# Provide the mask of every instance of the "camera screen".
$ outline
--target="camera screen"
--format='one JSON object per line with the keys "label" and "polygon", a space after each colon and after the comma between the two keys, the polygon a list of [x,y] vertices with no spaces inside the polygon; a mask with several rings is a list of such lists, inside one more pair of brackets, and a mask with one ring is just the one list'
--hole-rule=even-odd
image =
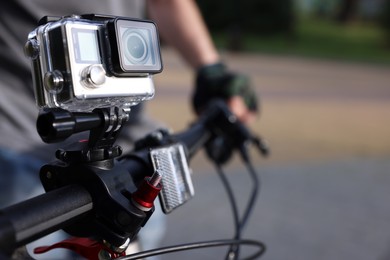
{"label": "camera screen", "polygon": [[99,52],[98,42],[97,35],[97,31],[93,30],[80,29],[72,28],[72,35],[75,52],[75,59],[77,63],[100,63]]}

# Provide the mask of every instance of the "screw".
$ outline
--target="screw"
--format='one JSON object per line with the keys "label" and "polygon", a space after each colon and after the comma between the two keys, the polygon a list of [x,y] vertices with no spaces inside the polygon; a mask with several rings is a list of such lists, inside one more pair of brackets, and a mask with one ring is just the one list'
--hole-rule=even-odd
{"label": "screw", "polygon": [[157,187],[157,186],[160,182],[162,178],[162,175],[156,170],[152,176],[150,177],[149,181],[150,185],[155,186],[153,187]]}

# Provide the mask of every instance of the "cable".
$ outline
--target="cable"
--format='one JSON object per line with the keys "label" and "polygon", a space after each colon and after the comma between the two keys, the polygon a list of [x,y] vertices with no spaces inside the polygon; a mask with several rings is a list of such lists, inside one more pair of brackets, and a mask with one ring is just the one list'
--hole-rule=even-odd
{"label": "cable", "polygon": [[228,196],[228,198],[232,208],[234,222],[235,228],[235,237],[239,234],[240,222],[239,217],[239,213],[237,204],[236,200],[234,196],[233,190],[223,170],[219,164],[216,164],[216,169],[219,176],[220,177]]}
{"label": "cable", "polygon": [[253,189],[245,211],[243,215],[243,217],[241,221],[240,228],[242,230],[246,224],[253,210],[260,188],[260,180],[256,171],[251,161],[248,151],[245,146],[246,145],[242,145],[240,149],[242,158],[247,169],[253,182]]}
{"label": "cable", "polygon": [[[260,181],[257,173],[251,162],[247,148],[244,143],[240,147],[240,153],[243,161],[248,171],[253,183],[253,187],[242,217],[240,221],[238,208],[236,200],[234,196],[233,190],[220,164],[216,163],[215,164],[216,169],[219,175],[227,193],[229,201],[230,202],[234,219],[235,232],[234,239],[241,239],[241,234],[248,221],[249,218],[253,210],[258,194],[260,185]],[[237,259],[239,255],[239,245],[232,245],[229,250],[226,259]]]}
{"label": "cable", "polygon": [[[241,225],[239,217],[239,213],[237,204],[236,200],[234,196],[233,190],[226,176],[226,175],[221,167],[221,165],[216,163],[215,165],[217,172],[220,177],[224,187],[227,193],[228,197],[232,210],[234,222],[234,226],[235,230],[234,239],[240,239],[241,237],[241,232],[240,227]],[[235,258],[237,256],[238,258],[238,246],[234,246],[232,245],[229,250],[227,255],[226,258],[227,259]]]}
{"label": "cable", "polygon": [[118,260],[130,260],[137,259],[159,255],[177,252],[189,250],[205,248],[226,246],[233,245],[239,245],[254,246],[260,249],[252,255],[242,259],[248,260],[257,258],[264,254],[266,247],[262,242],[253,240],[215,240],[213,241],[209,241],[183,244],[174,246],[165,247],[157,249],[150,250],[134,254],[118,258]]}

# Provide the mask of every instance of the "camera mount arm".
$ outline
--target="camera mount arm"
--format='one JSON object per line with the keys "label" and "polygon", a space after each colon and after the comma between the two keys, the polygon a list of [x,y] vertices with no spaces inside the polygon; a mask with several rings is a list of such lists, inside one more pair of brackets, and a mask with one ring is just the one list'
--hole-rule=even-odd
{"label": "camera mount arm", "polygon": [[116,107],[109,107],[107,108],[98,108],[89,113],[85,112],[72,112],[59,108],[49,109],[45,109],[40,112],[37,121],[37,131],[44,142],[49,143],[59,142],[64,140],[74,134],[79,132],[90,131],[89,139],[87,143],[83,142],[79,143],[76,148],[71,151],[67,151],[59,150],[56,155],[59,160],[66,161],[81,161],[89,162],[115,158],[121,155],[122,151],[119,146],[113,146],[122,127],[128,119],[129,115],[122,110]]}

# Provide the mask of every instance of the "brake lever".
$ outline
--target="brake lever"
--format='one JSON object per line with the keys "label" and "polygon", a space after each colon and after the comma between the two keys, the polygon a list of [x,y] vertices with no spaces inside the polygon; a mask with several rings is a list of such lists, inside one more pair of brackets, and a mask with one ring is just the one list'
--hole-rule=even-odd
{"label": "brake lever", "polygon": [[208,123],[214,133],[214,137],[206,144],[206,150],[208,155],[211,160],[218,164],[224,164],[229,160],[235,148],[239,149],[241,152],[246,154],[246,147],[248,143],[253,143],[263,157],[268,157],[270,153],[270,150],[266,141],[258,136],[252,134],[246,125],[239,121],[237,117],[231,112],[224,101],[217,99],[210,103],[209,110],[214,112],[217,111],[216,116],[212,117],[212,120],[209,120]]}
{"label": "brake lever", "polygon": [[252,136],[251,140],[253,144],[255,144],[256,147],[260,153],[263,157],[268,157],[270,154],[270,149],[267,142],[262,138],[257,136]]}

